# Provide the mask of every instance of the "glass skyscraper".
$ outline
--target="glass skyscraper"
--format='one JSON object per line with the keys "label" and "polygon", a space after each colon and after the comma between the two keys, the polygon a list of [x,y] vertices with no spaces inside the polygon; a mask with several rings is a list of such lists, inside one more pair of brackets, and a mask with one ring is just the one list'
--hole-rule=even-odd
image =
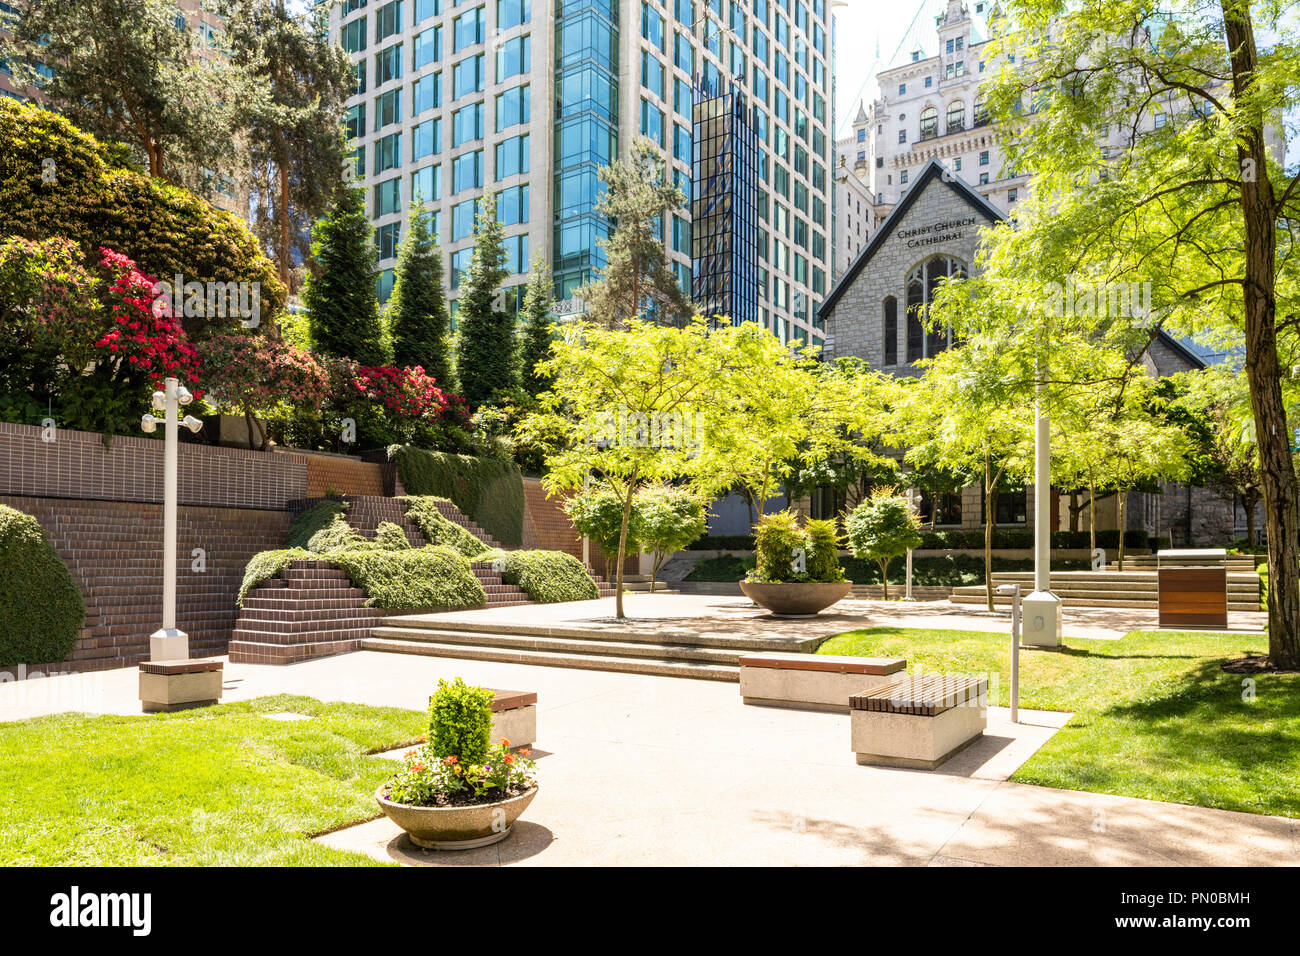
{"label": "glass skyscraper", "polygon": [[519,301],[532,256],[540,254],[552,271],[557,299],[565,300],[604,263],[598,242],[611,228],[595,208],[600,191],[597,169],[626,153],[634,134],[646,134],[663,148],[672,177],[691,201],[700,176],[695,156],[717,156],[717,148],[696,149],[696,103],[704,90],[726,91],[731,116],[738,104],[750,132],[731,143],[745,149],[728,188],[749,189],[731,198],[753,208],[745,222],[753,240],[735,236],[729,248],[693,241],[693,200],[662,224],[662,234],[683,289],[694,292],[696,274],[725,275],[745,313],[785,338],[821,340],[816,307],[827,290],[830,242],[830,26],[826,0],[386,0],[343,0],[331,10],[331,31],[357,65],[357,92],[348,102],[347,124],[356,146],[354,169],[366,191],[380,258],[379,292],[386,299],[411,202],[423,198],[447,258],[449,295],[454,299],[469,259],[476,201],[490,187],[507,237],[508,301]]}

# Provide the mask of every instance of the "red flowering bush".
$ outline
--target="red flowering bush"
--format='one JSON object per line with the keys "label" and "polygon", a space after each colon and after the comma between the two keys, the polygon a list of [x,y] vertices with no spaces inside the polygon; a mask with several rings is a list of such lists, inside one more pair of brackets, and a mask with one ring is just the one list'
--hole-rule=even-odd
{"label": "red flowering bush", "polygon": [[422,366],[400,368],[390,365],[370,367],[360,366],[352,385],[370,401],[380,403],[388,413],[396,419],[409,418],[416,419],[431,415],[436,420],[447,406],[446,395],[437,386],[433,377],[426,374]]}
{"label": "red flowering bush", "polygon": [[76,244],[65,239],[30,240],[11,236],[0,242],[0,326],[6,331],[0,342],[0,420],[35,423],[50,415],[60,427],[115,434],[135,432],[150,393],[165,377],[176,376],[198,396],[197,357],[179,324],[168,313],[164,303],[155,308],[154,279],[139,270],[129,258],[105,247],[87,263]]}
{"label": "red flowering bush", "polygon": [[[244,414],[250,425],[250,437],[254,434],[254,416],[281,404],[291,404],[306,412],[317,412],[329,393],[329,378],[325,369],[311,354],[286,342],[251,333],[232,333],[213,336],[199,345],[203,381],[209,392],[208,401],[217,408],[235,410]],[[262,448],[269,442],[269,433],[262,433]]]}

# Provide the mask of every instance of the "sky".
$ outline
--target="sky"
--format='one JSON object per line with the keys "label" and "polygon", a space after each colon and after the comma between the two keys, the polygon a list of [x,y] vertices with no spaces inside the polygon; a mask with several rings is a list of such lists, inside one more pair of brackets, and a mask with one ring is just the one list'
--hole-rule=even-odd
{"label": "sky", "polygon": [[921,47],[929,54],[935,53],[934,16],[946,9],[946,0],[832,0],[832,10],[836,23],[836,98],[835,136],[846,135],[860,99],[870,100],[876,95],[875,73],[888,66],[901,41],[908,37],[908,51],[914,46],[910,39],[919,39]]}

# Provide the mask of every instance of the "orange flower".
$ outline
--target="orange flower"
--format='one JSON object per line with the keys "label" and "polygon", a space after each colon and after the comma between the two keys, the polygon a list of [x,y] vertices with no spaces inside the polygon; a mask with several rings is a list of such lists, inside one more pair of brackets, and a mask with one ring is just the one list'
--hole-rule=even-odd
{"label": "orange flower", "polygon": [[530,758],[532,754],[532,750],[528,748],[524,748],[520,750],[520,754],[526,758]]}
{"label": "orange flower", "polygon": [[501,741],[502,746],[509,748],[510,742],[504,736]]}
{"label": "orange flower", "polygon": [[407,751],[404,755],[405,759],[409,759],[415,756],[417,752],[415,749],[412,749]]}
{"label": "orange flower", "polygon": [[455,765],[458,761],[458,757],[454,755],[450,755],[445,757],[443,762],[447,765]]}
{"label": "orange flower", "polygon": [[506,754],[504,758],[504,762],[508,765],[514,764],[515,760],[514,756],[510,754]]}
{"label": "orange flower", "polygon": [[417,762],[411,766],[411,770],[415,772],[421,772],[424,768],[424,764],[421,762]]}

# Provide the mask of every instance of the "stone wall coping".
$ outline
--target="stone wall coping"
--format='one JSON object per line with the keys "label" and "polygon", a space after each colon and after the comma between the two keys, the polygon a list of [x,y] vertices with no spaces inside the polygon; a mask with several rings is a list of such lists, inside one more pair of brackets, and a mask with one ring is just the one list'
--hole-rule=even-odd
{"label": "stone wall coping", "polygon": [[792,654],[779,652],[765,652],[739,656],[740,667],[755,667],[883,676],[903,671],[907,665],[905,659],[899,658],[828,655]]}

